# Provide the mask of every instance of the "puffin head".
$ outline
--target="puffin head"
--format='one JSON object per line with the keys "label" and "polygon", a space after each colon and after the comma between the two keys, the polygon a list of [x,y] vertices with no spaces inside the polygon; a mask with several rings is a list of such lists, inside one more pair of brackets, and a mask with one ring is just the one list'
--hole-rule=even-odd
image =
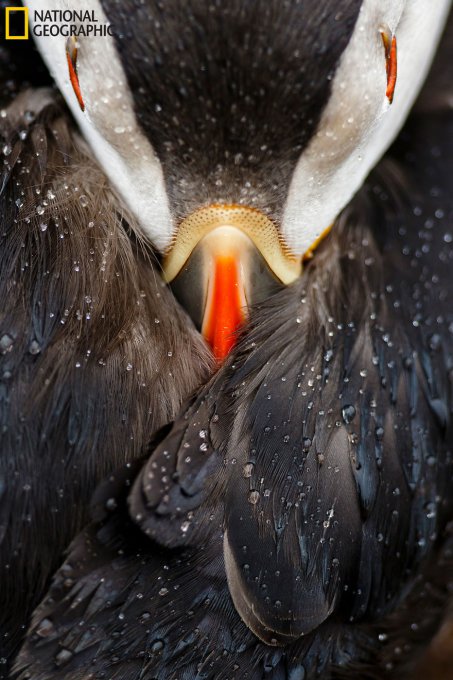
{"label": "puffin head", "polygon": [[[36,37],[38,46],[84,135],[119,195],[137,218],[143,234],[162,257],[163,273],[221,359],[231,348],[233,331],[243,319],[245,307],[298,278],[304,263],[401,128],[427,72],[450,4],[449,0],[357,0],[271,0],[216,2],[205,0],[80,0],[76,9],[92,11],[98,24],[110,23],[112,35]],[[43,8],[53,10],[72,9],[70,0],[45,0]]]}

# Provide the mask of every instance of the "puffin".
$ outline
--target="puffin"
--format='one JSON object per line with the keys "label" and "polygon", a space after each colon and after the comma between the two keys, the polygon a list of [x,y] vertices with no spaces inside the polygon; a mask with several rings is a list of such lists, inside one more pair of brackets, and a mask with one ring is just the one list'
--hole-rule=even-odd
{"label": "puffin", "polygon": [[[429,85],[391,152],[378,162],[400,131],[427,74],[451,3],[350,1],[225,3],[102,0],[94,5],[97,21],[110,23],[113,35],[85,38],[37,37],[38,48],[73,116],[54,90],[29,90],[17,95],[2,115],[4,170],[2,197],[2,276],[6,314],[0,345],[5,365],[5,464],[10,466],[2,502],[10,583],[4,610],[15,650],[30,612],[44,594],[64,548],[86,522],[92,490],[92,520],[76,538],[34,616],[11,676],[21,678],[290,678],[395,677],[411,667],[446,615],[451,590],[453,494],[451,357],[453,321],[451,310],[451,89]],[[45,2],[49,10],[69,9],[68,2]]]}

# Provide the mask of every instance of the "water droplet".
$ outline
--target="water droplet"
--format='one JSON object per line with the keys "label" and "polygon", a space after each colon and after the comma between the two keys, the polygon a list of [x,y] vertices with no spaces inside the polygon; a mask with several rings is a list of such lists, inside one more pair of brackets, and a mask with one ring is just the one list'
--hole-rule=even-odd
{"label": "water droplet", "polygon": [[3,145],[2,150],[3,155],[6,156],[10,155],[12,151],[12,148],[10,144],[7,143]]}
{"label": "water droplet", "polygon": [[55,628],[53,623],[49,618],[44,618],[38,625],[36,629],[36,633],[39,637],[44,638],[49,636],[55,632]]}
{"label": "water droplet", "polygon": [[380,426],[377,426],[375,430],[375,435],[378,440],[382,440],[384,435],[384,428]]}
{"label": "water droplet", "polygon": [[112,511],[116,509],[117,507],[117,502],[115,498],[113,497],[111,497],[106,501],[105,506],[107,510]]}
{"label": "water droplet", "polygon": [[438,351],[441,346],[442,341],[440,335],[436,333],[435,333],[430,336],[429,341],[429,347],[434,353],[434,351]]}
{"label": "water droplet", "polygon": [[131,363],[128,363],[126,366],[126,370],[129,371],[131,371],[133,367]]}
{"label": "water droplet", "polygon": [[342,413],[343,421],[347,424],[351,423],[354,418],[356,414],[356,409],[351,405],[345,405],[342,409]]}
{"label": "water droplet", "polygon": [[158,594],[161,596],[163,596],[167,595],[169,591],[168,590],[168,589],[164,587],[160,589]]}
{"label": "water droplet", "polygon": [[333,356],[333,351],[334,350],[330,349],[328,350],[327,350],[324,356],[324,358],[327,363],[330,362]]}
{"label": "water droplet", "polygon": [[37,214],[39,215],[43,215],[45,211],[45,209],[42,205],[38,205],[36,209]]}
{"label": "water droplet", "polygon": [[8,334],[6,333],[0,337],[0,351],[3,355],[4,354],[11,351],[13,347],[13,342],[14,344],[13,338]]}
{"label": "water droplet", "polygon": [[248,463],[243,466],[243,476],[246,478],[250,478],[253,472],[254,467],[253,463]]}
{"label": "water droplet", "polygon": [[253,505],[257,504],[260,498],[260,494],[258,491],[254,490],[251,490],[248,495],[248,499],[249,503],[253,504]]}
{"label": "water droplet", "polygon": [[40,228],[41,232],[45,232],[47,230],[48,226],[46,223],[40,223]]}
{"label": "water droplet", "polygon": [[35,355],[39,354],[41,350],[41,347],[37,340],[33,340],[30,344],[29,348],[29,352],[30,354]]}
{"label": "water droplet", "polygon": [[62,648],[55,657],[55,664],[59,667],[69,662],[72,658],[73,654],[70,650]]}
{"label": "water droplet", "polygon": [[153,653],[157,653],[161,651],[164,647],[164,642],[161,640],[155,640],[155,641],[151,643],[151,652]]}
{"label": "water droplet", "polygon": [[89,203],[88,197],[86,195],[82,194],[79,198],[80,205],[83,207],[87,207]]}

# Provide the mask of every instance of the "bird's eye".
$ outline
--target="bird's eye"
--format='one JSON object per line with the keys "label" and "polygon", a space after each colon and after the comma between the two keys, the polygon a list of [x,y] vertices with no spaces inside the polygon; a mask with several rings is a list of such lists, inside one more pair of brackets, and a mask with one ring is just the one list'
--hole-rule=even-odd
{"label": "bird's eye", "polygon": [[66,54],[69,72],[70,81],[80,107],[84,112],[85,106],[81,92],[77,71],[77,53],[78,51],[76,39],[72,36],[66,41]]}
{"label": "bird's eye", "polygon": [[386,95],[391,105],[393,100],[397,77],[397,45],[396,36],[392,34],[388,27],[382,27],[380,31],[382,39],[384,45],[386,62],[387,85]]}

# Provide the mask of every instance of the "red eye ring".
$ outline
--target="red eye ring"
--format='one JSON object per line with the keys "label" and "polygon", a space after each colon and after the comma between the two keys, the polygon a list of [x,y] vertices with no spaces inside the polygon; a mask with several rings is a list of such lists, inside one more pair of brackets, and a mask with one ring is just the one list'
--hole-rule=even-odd
{"label": "red eye ring", "polygon": [[387,84],[386,95],[391,105],[393,101],[397,78],[397,43],[396,36],[391,34],[390,30],[387,28],[382,28],[380,32],[384,46],[386,62]]}
{"label": "red eye ring", "polygon": [[77,71],[77,44],[75,38],[71,36],[66,43],[66,54],[68,66],[70,81],[80,107],[83,112],[85,110],[85,106],[81,92]]}

